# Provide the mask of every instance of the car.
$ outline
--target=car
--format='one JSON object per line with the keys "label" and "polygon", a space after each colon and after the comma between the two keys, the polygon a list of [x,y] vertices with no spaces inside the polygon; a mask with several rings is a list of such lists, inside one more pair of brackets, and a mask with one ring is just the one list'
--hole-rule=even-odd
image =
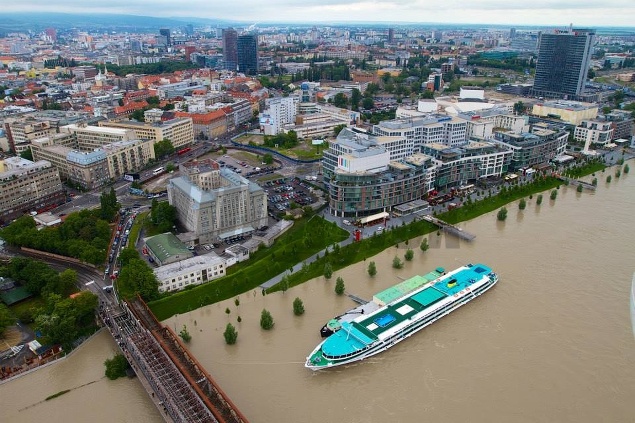
{"label": "car", "polygon": [[193,246],[189,246],[186,248],[191,251],[195,249],[195,247]]}
{"label": "car", "polygon": [[378,227],[376,231],[379,232],[381,232],[385,229],[383,228],[385,227],[382,226]]}
{"label": "car", "polygon": [[344,221],[343,219],[343,224],[346,225],[351,225],[351,222],[350,221],[345,219]]}

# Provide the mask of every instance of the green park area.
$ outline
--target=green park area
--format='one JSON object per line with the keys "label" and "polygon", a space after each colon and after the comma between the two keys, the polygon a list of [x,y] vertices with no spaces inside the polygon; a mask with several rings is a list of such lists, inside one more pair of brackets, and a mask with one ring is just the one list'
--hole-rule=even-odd
{"label": "green park area", "polygon": [[327,148],[327,144],[317,145],[312,145],[311,139],[302,139],[298,138],[295,132],[291,131],[287,134],[280,134],[273,136],[258,135],[252,134],[247,134],[234,140],[244,146],[250,146],[265,147],[291,158],[301,160],[314,160],[322,158],[322,152]]}
{"label": "green park area", "polygon": [[291,229],[284,234],[269,248],[261,248],[251,255],[250,260],[238,264],[229,268],[227,276],[201,285],[195,286],[180,292],[171,294],[156,301],[150,302],[149,306],[159,320],[163,320],[173,315],[190,311],[240,294],[251,290],[270,279],[287,270],[328,246],[345,240],[349,235],[347,231],[340,228],[334,223],[329,222],[318,216],[297,220]]}

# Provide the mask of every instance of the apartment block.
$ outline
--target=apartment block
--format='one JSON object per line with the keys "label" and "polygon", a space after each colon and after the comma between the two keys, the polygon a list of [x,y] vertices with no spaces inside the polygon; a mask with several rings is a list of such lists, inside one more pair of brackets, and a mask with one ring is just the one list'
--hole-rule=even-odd
{"label": "apartment block", "polygon": [[553,130],[541,125],[535,125],[531,128],[531,132],[518,134],[508,131],[496,131],[494,141],[512,150],[513,154],[509,168],[512,172],[523,168],[546,164],[558,156],[564,154],[568,140],[569,132],[561,130]]}
{"label": "apartment block", "polygon": [[62,132],[51,136],[33,140],[31,146],[34,158],[38,160],[46,160],[59,170],[60,177],[86,189],[92,189],[100,187],[110,181],[119,179],[125,174],[139,171],[151,160],[155,158],[153,142],[149,140],[127,139],[135,133],[121,129],[93,127],[77,128],[73,126],[62,127]]}
{"label": "apartment block", "polygon": [[441,144],[430,144],[422,146],[422,154],[431,158],[435,168],[435,176],[434,183],[435,187],[442,189],[464,185],[482,178],[500,176],[508,170],[513,154],[511,149],[493,142],[479,141],[470,141],[459,147],[451,147]]}
{"label": "apartment block", "polygon": [[17,118],[7,118],[4,123],[4,126],[8,140],[10,150],[14,152],[18,155],[28,149],[31,141],[38,138],[56,133],[57,129],[51,125],[48,121],[44,121],[31,117],[19,117]]}
{"label": "apartment block", "polygon": [[65,203],[65,197],[59,173],[56,168],[52,166],[50,162],[42,160],[34,162],[18,157],[12,157],[0,162],[0,224],[6,224],[27,212],[42,212],[61,204]]}
{"label": "apartment block", "polygon": [[293,124],[298,111],[298,107],[299,101],[298,97],[277,97],[266,100],[266,108],[259,117],[261,131],[266,135],[276,135],[282,131],[285,124]]}
{"label": "apartment block", "polygon": [[180,166],[181,177],[170,179],[168,186],[168,197],[170,204],[176,207],[179,221],[201,243],[213,242],[251,233],[258,228],[267,224],[267,195],[261,187],[226,168],[221,168],[218,163],[212,160],[204,160],[196,162],[185,163]]}
{"label": "apartment block", "polygon": [[338,216],[360,217],[372,215],[376,213],[390,211],[395,206],[421,199],[432,187],[432,160],[420,154],[413,154],[401,160],[391,160],[391,154],[374,135],[361,134],[345,128],[340,133],[335,141],[329,144],[329,148],[324,154],[323,166],[324,178],[329,190],[329,205],[331,213]]}
{"label": "apartment block", "polygon": [[373,127],[373,134],[377,135],[405,137],[407,140],[412,142],[413,152],[418,152],[423,145],[436,143],[452,147],[464,144],[467,140],[467,123],[464,119],[448,116],[434,114],[424,117],[397,119],[389,121],[383,121]]}
{"label": "apartment block", "polygon": [[168,138],[176,149],[182,148],[193,143],[194,138],[193,123],[192,119],[183,117],[159,122],[154,122],[150,123],[130,121],[120,121],[100,122],[99,126],[105,128],[112,128],[129,129],[134,131],[135,139],[150,140],[154,143]]}
{"label": "apartment block", "polygon": [[583,120],[579,125],[575,127],[574,133],[574,137],[576,141],[585,143],[585,150],[588,150],[589,145],[593,144],[601,146],[608,144],[613,140],[614,128],[611,122],[587,120]]}

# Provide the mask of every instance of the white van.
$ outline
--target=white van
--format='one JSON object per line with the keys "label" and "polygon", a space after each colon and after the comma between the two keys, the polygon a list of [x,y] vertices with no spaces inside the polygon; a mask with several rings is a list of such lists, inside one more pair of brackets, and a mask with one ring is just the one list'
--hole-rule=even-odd
{"label": "white van", "polygon": [[348,220],[343,220],[343,224],[349,226],[351,225],[351,222]]}

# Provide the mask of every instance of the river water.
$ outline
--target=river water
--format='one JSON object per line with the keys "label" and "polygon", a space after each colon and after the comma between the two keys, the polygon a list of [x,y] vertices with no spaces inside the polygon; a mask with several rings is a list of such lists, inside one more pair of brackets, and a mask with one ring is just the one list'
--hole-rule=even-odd
{"label": "river water", "polygon": [[[461,225],[477,236],[471,244],[434,233],[428,238],[432,247],[424,254],[418,248],[421,237],[409,242],[416,256],[399,271],[391,268],[394,255],[404,256],[407,246],[402,244],[336,273],[330,281],[318,278],[288,291],[263,297],[259,290],[241,295],[239,307],[231,300],[176,316],[164,322],[178,332],[186,324],[192,336],[191,350],[251,422],[454,422],[459,421],[482,422],[626,422],[635,420],[635,345],[629,319],[629,289],[635,266],[633,212],[635,208],[635,175],[625,175],[609,184],[601,182],[597,192],[577,193],[574,188],[562,187],[555,203],[546,196],[540,207],[532,199],[524,211],[518,211],[517,203],[510,204],[507,221],[497,223],[494,212]],[[424,274],[438,266],[450,269],[468,262],[484,262],[502,276],[499,283],[489,292],[387,351],[355,365],[315,373],[303,367],[305,356],[320,342],[319,329],[328,319],[356,305],[347,297],[334,295],[335,277],[342,276],[348,292],[364,298],[415,274]],[[110,356],[115,344],[101,335],[64,362],[0,387],[0,405],[10,421],[87,421],[132,422],[159,421],[159,416],[137,381],[124,379],[113,382],[102,379],[104,358]],[[37,403],[49,394],[94,380],[98,381],[47,403]],[[222,334],[228,321],[233,323],[239,332],[237,345],[226,346]],[[270,332],[259,329],[259,317],[263,307],[271,311],[276,325]],[[292,314],[292,300],[297,296],[303,300],[307,312],[298,318]],[[373,279],[366,274],[368,261],[375,261],[379,272]],[[73,412],[79,417],[66,420],[59,418]]]}
{"label": "river water", "polygon": [[[125,378],[112,381],[105,378],[103,362],[114,355],[118,348],[109,333],[103,330],[88,341],[72,354],[65,359],[4,384],[0,386],[0,421],[14,423],[51,422],[77,422],[110,423],[116,422],[145,423],[161,422],[162,418],[139,381]],[[72,391],[48,401],[43,401],[49,396],[67,389]]]}

